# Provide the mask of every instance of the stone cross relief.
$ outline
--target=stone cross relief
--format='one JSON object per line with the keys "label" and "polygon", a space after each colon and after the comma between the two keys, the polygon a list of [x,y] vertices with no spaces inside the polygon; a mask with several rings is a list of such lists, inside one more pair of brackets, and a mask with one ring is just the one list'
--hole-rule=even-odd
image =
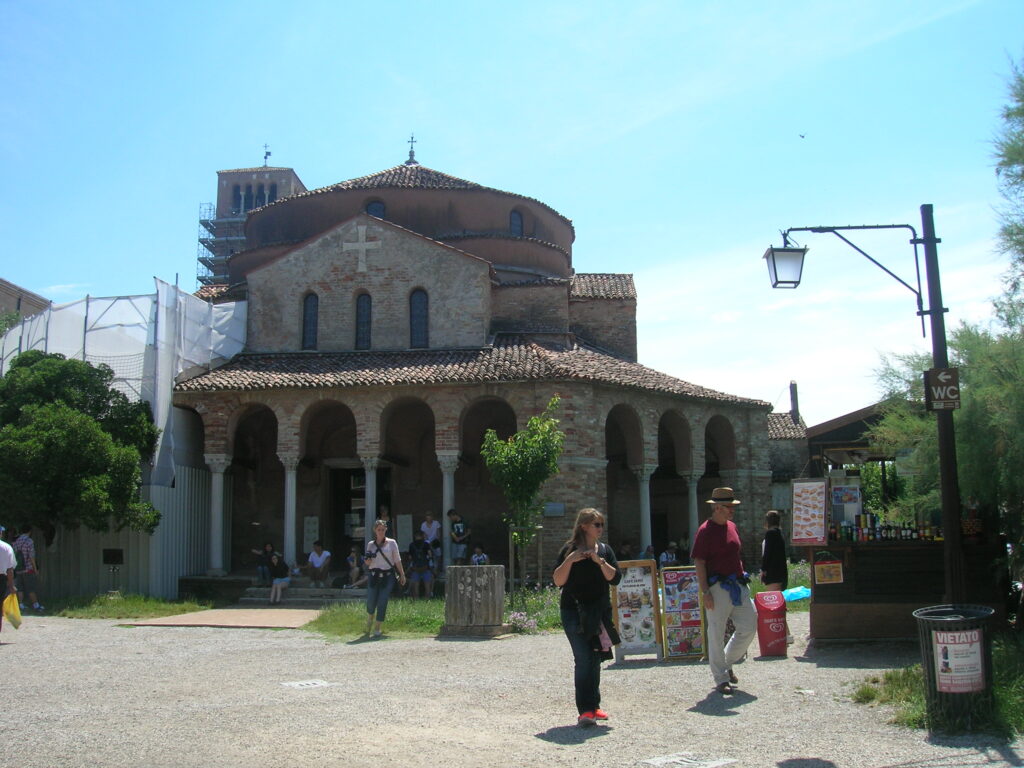
{"label": "stone cross relief", "polygon": [[370,249],[379,249],[382,245],[380,241],[366,241],[366,231],[367,227],[364,225],[357,225],[357,231],[358,239],[354,242],[342,242],[343,252],[358,251],[357,268],[357,272],[366,272],[366,251]]}

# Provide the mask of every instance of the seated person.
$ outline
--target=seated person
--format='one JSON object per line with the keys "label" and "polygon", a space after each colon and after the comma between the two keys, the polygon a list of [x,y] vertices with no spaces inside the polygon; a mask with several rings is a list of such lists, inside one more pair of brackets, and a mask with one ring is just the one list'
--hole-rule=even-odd
{"label": "seated person", "polygon": [[667,548],[660,556],[659,561],[659,567],[673,567],[679,565],[677,553],[677,546],[675,542],[669,541]]}
{"label": "seated person", "polygon": [[478,544],[474,548],[474,553],[471,558],[471,563],[474,565],[485,565],[489,564],[489,557],[484,551],[482,546]]}
{"label": "seated person", "polygon": [[366,586],[368,578],[362,567],[361,561],[362,557],[358,547],[352,545],[349,556],[345,559],[348,569],[348,582],[344,588],[357,588]]}
{"label": "seated person", "polygon": [[275,552],[271,557],[270,574],[272,581],[270,596],[270,603],[274,604],[282,602],[283,596],[283,592],[290,584],[290,577],[287,563]]}
{"label": "seated person", "polygon": [[415,537],[408,550],[410,567],[411,594],[413,598],[418,597],[422,587],[422,596],[426,598],[432,596],[433,586],[433,570],[432,566],[433,548],[425,539],[424,531],[420,530],[415,533]]}
{"label": "seated person", "polygon": [[321,540],[318,540],[313,543],[313,550],[309,555],[309,561],[303,568],[312,582],[311,586],[316,587],[324,587],[328,581],[331,556],[330,551],[324,550]]}

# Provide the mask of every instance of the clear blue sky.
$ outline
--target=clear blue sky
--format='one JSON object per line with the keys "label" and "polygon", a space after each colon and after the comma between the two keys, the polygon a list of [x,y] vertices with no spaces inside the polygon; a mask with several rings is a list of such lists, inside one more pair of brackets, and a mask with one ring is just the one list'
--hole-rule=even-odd
{"label": "clear blue sky", "polygon": [[[632,272],[637,280],[640,362],[687,380],[788,408],[788,381],[798,381],[805,420],[812,425],[875,401],[879,353],[925,347],[911,294],[831,236],[812,234],[804,285],[794,292],[771,291],[761,255],[782,228],[826,224],[920,223],[919,204],[934,203],[949,323],[986,320],[1007,260],[993,249],[998,199],[991,152],[1012,61],[1024,57],[1024,4],[1017,0],[900,0],[749,2],[461,2],[72,2],[0,0],[0,162],[7,178],[0,191],[1,277],[54,300],[151,292],[153,276],[194,289],[199,205],[214,200],[216,170],[262,165],[264,142],[272,148],[271,164],[293,167],[310,189],[378,171],[404,161],[413,130],[419,162],[443,172],[543,200],[575,223],[574,267],[581,272]],[[869,252],[908,279],[913,275],[912,249],[903,233],[859,238]]]}

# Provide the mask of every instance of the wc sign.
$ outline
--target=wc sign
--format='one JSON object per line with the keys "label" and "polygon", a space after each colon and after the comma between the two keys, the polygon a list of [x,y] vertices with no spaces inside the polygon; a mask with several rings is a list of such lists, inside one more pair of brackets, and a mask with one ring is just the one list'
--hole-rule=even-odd
{"label": "wc sign", "polygon": [[924,382],[926,406],[926,410],[933,411],[959,409],[960,405],[959,370],[951,367],[941,369],[931,369],[924,372]]}

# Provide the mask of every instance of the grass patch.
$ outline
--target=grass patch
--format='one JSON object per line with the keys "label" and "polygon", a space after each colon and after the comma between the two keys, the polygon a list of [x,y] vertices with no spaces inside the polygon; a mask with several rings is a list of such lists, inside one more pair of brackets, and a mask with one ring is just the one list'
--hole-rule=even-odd
{"label": "grass patch", "polygon": [[[942,723],[931,724],[935,730],[992,733],[1009,738],[1024,733],[1024,637],[1019,633],[1004,632],[993,637],[993,680],[994,708],[990,717],[975,719],[968,728]],[[886,671],[882,677],[869,678],[857,688],[852,697],[857,704],[890,704],[896,709],[892,722],[908,727],[922,729],[929,727],[923,670],[919,664],[902,669]]]}
{"label": "grass patch", "polygon": [[76,596],[52,603],[47,610],[48,615],[68,618],[85,619],[145,619],[176,615],[209,609],[213,605],[189,600],[179,601],[172,601],[135,594],[116,594],[90,596]]}
{"label": "grass patch", "polygon": [[[806,560],[795,564],[790,563],[788,567],[788,589],[800,586],[811,588],[811,572],[810,565]],[[792,613],[799,612],[805,613],[810,611],[810,598],[802,600],[793,601],[785,603],[787,611]],[[756,574],[752,574],[752,580],[750,585],[752,597],[763,590],[763,586],[757,578]]]}
{"label": "grass patch", "polygon": [[[438,635],[444,622],[444,600],[440,598],[424,599],[399,599],[389,601],[384,629],[386,634],[393,637],[410,638],[432,637]],[[318,618],[306,625],[305,629],[341,639],[354,639],[363,635],[366,627],[367,615],[364,602],[334,605],[324,610]]]}

